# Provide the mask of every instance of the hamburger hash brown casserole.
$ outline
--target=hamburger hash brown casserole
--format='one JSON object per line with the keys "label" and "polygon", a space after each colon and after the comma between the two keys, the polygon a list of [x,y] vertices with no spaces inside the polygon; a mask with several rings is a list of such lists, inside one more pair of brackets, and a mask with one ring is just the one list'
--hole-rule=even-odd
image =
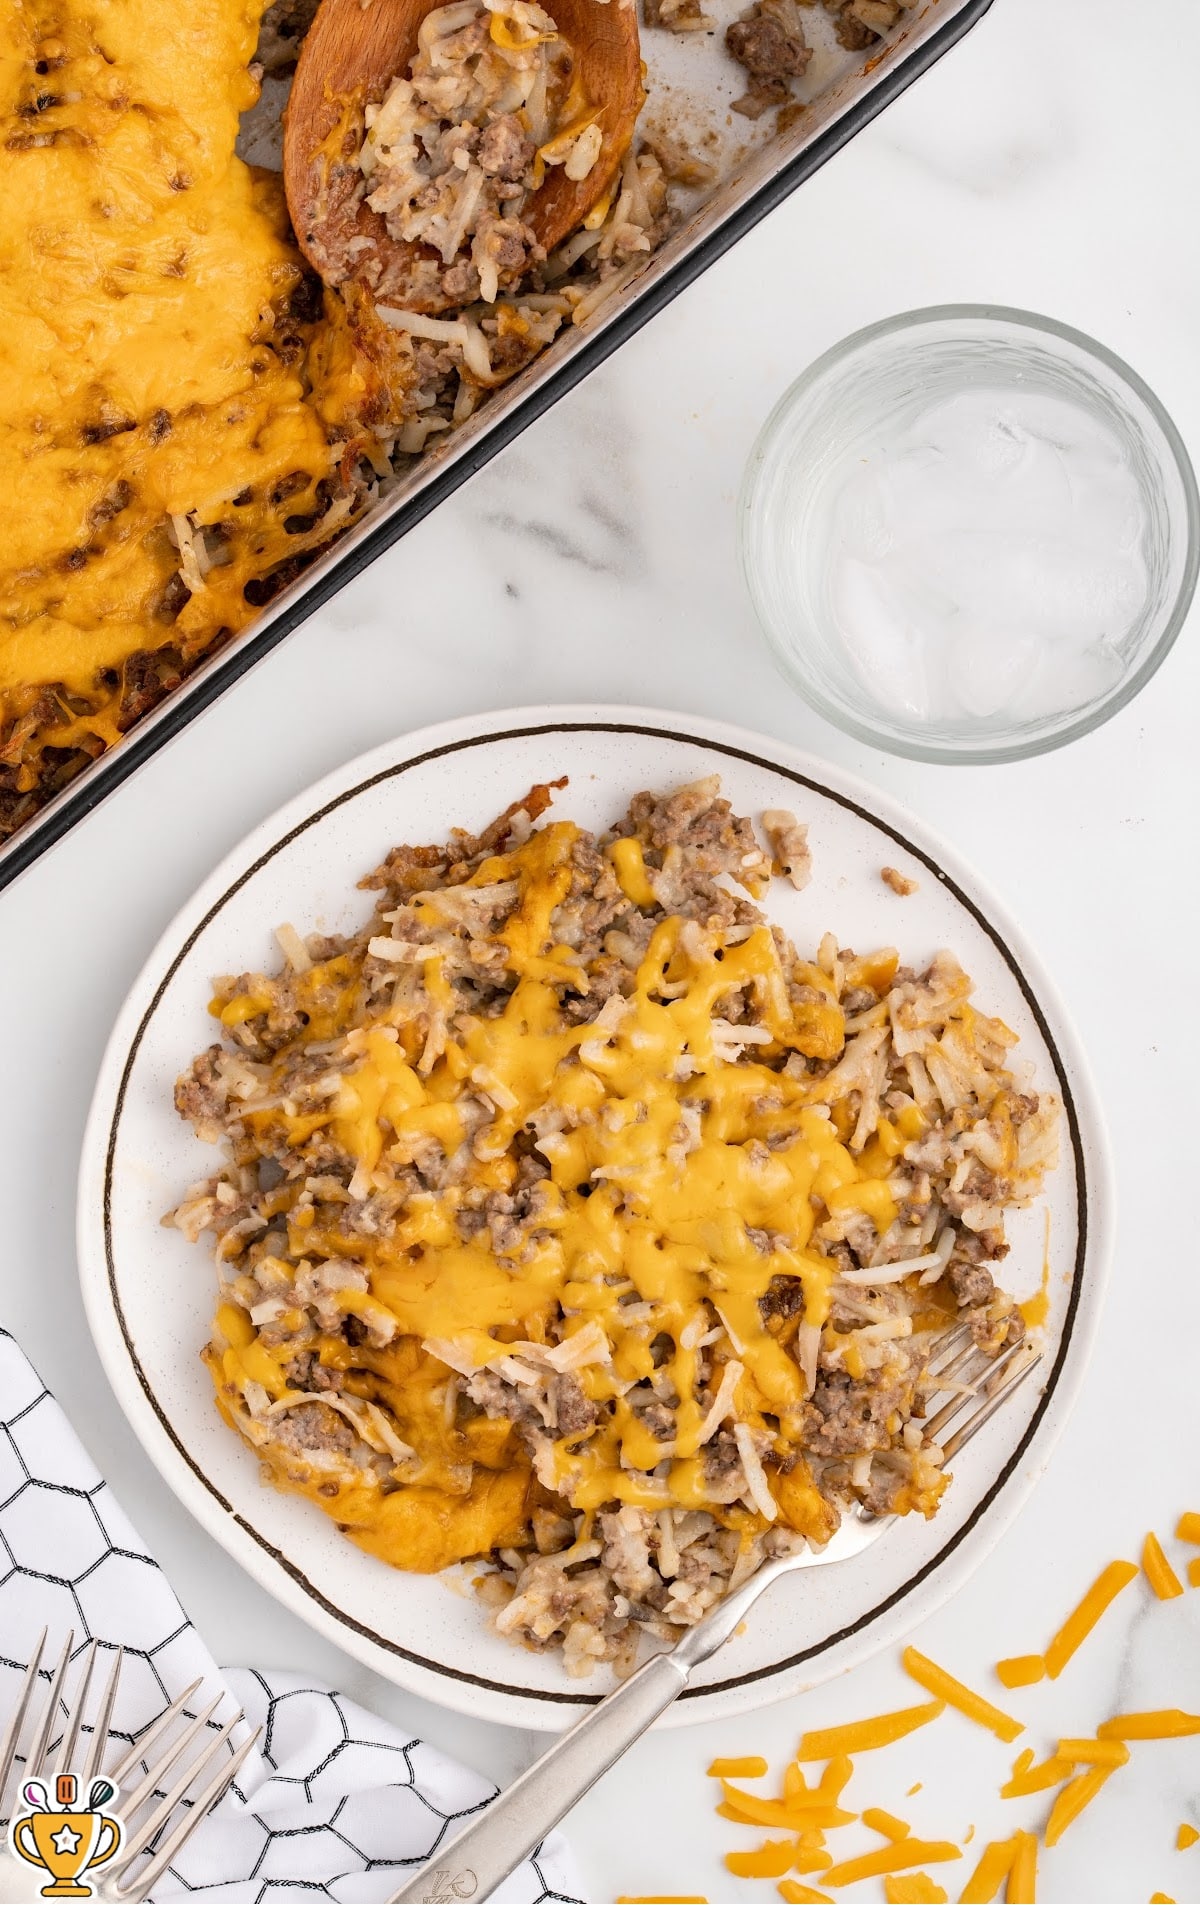
{"label": "hamburger hash brown casserole", "polygon": [[[534,243],[524,212],[548,167],[584,179],[597,160],[597,127],[551,13],[531,0],[452,0],[427,14],[410,68],[367,105],[347,146],[331,156],[398,234],[421,240],[446,311],[433,317],[363,280],[324,288],[295,249],[279,173],[246,164],[234,153],[241,115],[258,102],[264,70],[276,85],[293,69],[316,0],[256,0],[6,0],[0,12],[0,667],[0,842],[8,837],[256,615],[287,583],[563,330],[583,323],[632,278],[686,208],[678,194],[711,192],[718,172],[700,140],[640,127],[602,199],[549,257]],[[810,54],[796,0],[758,0],[713,43],[714,75],[733,58],[749,77],[739,113],[802,111],[792,94]],[[914,0],[824,0],[827,31],[846,49],[868,48],[905,17]],[[715,33],[698,0],[642,0],[645,28],[661,34]]]}
{"label": "hamburger hash brown casserole", "polygon": [[948,951],[915,972],[890,949],[859,956],[827,937],[805,958],[759,908],[775,866],[803,885],[809,866],[804,828],[782,811],[762,816],[769,852],[711,779],[665,795],[639,793],[608,834],[545,817],[554,790],[539,784],[476,838],[455,830],[444,846],[398,846],[362,884],[379,895],[368,923],[345,938],[277,930],[285,967],[218,979],[211,1008],[223,1034],[177,1082],[177,1110],[226,1155],[216,1174],[188,1192],[171,1219],[191,1240],[214,1239],[220,1292],[207,1361],[221,1412],[258,1455],[266,1479],[320,1506],[359,1547],[397,1567],[428,1572],[471,1558],[497,1629],[536,1649],[561,1646],[567,1671],[632,1667],[641,1631],[669,1640],[772,1552],[830,1539],[844,1504],[932,1515],[948,1479],[921,1425],[944,1382],[929,1366],[949,1327],[965,1322],[986,1357],[1020,1341],[1026,1322],[990,1269],[1006,1254],[1005,1211],[1029,1203],[1056,1157],[1058,1102],[1013,1073],[1011,1031],[970,1004],[971,982]]}

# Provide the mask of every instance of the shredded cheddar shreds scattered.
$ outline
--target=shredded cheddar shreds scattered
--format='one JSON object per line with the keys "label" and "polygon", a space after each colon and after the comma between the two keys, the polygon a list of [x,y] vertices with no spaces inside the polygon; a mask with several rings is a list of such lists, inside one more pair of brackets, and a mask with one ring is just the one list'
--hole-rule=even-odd
{"label": "shredded cheddar shreds scattered", "polygon": [[944,1711],[945,1701],[937,1698],[931,1702],[832,1728],[804,1733],[795,1757],[801,1761],[838,1758],[888,1745],[934,1720]]}
{"label": "shredded cheddar shreds scattered", "polygon": [[1013,1764],[1011,1777],[1000,1790],[1001,1798],[1014,1798],[1025,1797],[1063,1783],[1072,1776],[1074,1769],[1073,1762],[1053,1756],[1035,1766],[1033,1749],[1026,1749]]}
{"label": "shredded cheddar shreds scattered", "polygon": [[1105,1568],[1054,1636],[1045,1652],[1046,1671],[1050,1679],[1056,1679],[1115,1598],[1138,1575],[1137,1565],[1126,1561],[1114,1561]]}
{"label": "shredded cheddar shreds scattered", "polygon": [[830,1867],[824,1875],[824,1882],[834,1888],[893,1872],[960,1858],[962,1854],[959,1847],[949,1842],[922,1841],[911,1838],[886,1844],[873,1851]]}
{"label": "shredded cheddar shreds scattered", "polygon": [[923,1782],[918,1781],[911,1787],[907,1790],[906,1797],[912,1797],[919,1793],[923,1788]]}
{"label": "shredded cheddar shreds scattered", "polygon": [[825,1872],[834,1863],[833,1855],[825,1850],[801,1848],[794,1854],[791,1870],[806,1876]]}
{"label": "shredded cheddar shreds scattered", "polygon": [[1069,1781],[1056,1796],[1045,1829],[1045,1844],[1048,1849],[1055,1845],[1069,1826],[1092,1801],[1116,1769],[1112,1766],[1096,1766]]}
{"label": "shredded cheddar shreds scattered", "polygon": [[1024,1729],[1023,1725],[988,1702],[912,1647],[906,1647],[902,1656],[903,1665],[911,1677],[933,1694],[1007,1742],[1013,1741]]}
{"label": "shredded cheddar shreds scattered", "polygon": [[[932,1696],[927,1703],[804,1734],[784,1771],[781,1796],[761,1798],[730,1783],[731,1777],[760,1778],[768,1773],[768,1761],[756,1755],[715,1758],[708,1773],[721,1780],[723,1797],[716,1812],[741,1824],[780,1827],[792,1836],[724,1857],[728,1871],[741,1878],[774,1878],[784,1905],[836,1905],[829,1895],[784,1874],[816,1875],[832,1891],[881,1878],[887,1905],[947,1905],[948,1893],[922,1867],[963,1858],[963,1847],[975,1836],[973,1825],[959,1843],[915,1839],[909,1822],[878,1806],[859,1813],[843,1810],[839,1801],[855,1770],[851,1755],[893,1744],[939,1717],[949,1705],[1008,1743],[1018,1738],[1024,1726],[911,1646],[901,1656],[906,1673]],[[1056,1787],[1041,1842],[1052,1849],[1118,1769],[1130,1762],[1129,1742],[1200,1735],[1200,1716],[1177,1708],[1118,1714],[1098,1725],[1094,1736],[1063,1736],[1052,1754],[1037,1763],[1033,1747],[1020,1751],[1000,1792],[1004,1799],[1028,1797]],[[1010,1690],[1057,1678],[1139,1567],[1119,1559],[1106,1566],[1051,1640],[1044,1654],[1012,1656],[995,1662],[995,1675]],[[1036,1905],[1039,1835],[1019,1828],[1011,1838],[986,1843],[958,1898],[962,1905]],[[1141,1571],[1158,1599],[1176,1599],[1183,1593],[1181,1582],[1152,1530],[1142,1544]],[[884,1841],[868,1852],[839,1860],[826,1847],[825,1830],[858,1820]],[[1200,1548],[1200,1512],[1181,1515],[1175,1536]],[[1177,1828],[1175,1848],[1181,1853],[1200,1843],[1200,1828],[1186,1821]],[[1187,1564],[1187,1580],[1200,1588],[1199,1555]],[[1149,1905],[1175,1905],[1167,1893],[1155,1892]],[[820,1775],[806,1773],[806,1762],[825,1761]],[[924,1790],[918,1780],[906,1791],[909,1798]],[[617,1905],[652,1905],[652,1901],[629,1899]],[[680,1898],[662,1905],[691,1905]]]}
{"label": "shredded cheddar shreds scattered", "polygon": [[1057,1743],[1056,1758],[1075,1764],[1087,1764],[1117,1766],[1125,1764],[1129,1757],[1128,1749],[1119,1740],[1103,1738],[1064,1738]]}
{"label": "shredded cheddar shreds scattered", "polygon": [[1007,1840],[992,1842],[986,1846],[972,1874],[960,1895],[960,1905],[991,1905],[1006,1882],[1012,1869],[1017,1849],[1016,1837]]}
{"label": "shredded cheddar shreds scattered", "polygon": [[784,1796],[786,1800],[805,1797],[810,1793],[802,1767],[795,1759],[787,1765],[784,1774]]}
{"label": "shredded cheddar shreds scattered", "polygon": [[820,1792],[798,1795],[792,1800],[762,1798],[744,1791],[722,1779],[723,1804],[717,1809],[721,1816],[733,1818],[740,1823],[782,1828],[794,1831],[818,1827],[822,1829],[853,1822],[858,1815],[828,1804]]}
{"label": "shredded cheddar shreds scattered", "polygon": [[1115,1716],[1101,1724],[1096,1731],[1099,1739],[1142,1740],[1183,1737],[1200,1732],[1200,1716],[1187,1713],[1176,1708]]}
{"label": "shredded cheddar shreds scattered", "polygon": [[727,1853],[724,1861],[727,1867],[735,1876],[749,1878],[780,1878],[791,1869],[795,1846],[792,1840],[775,1840],[766,1842],[755,1851]]}
{"label": "shredded cheddar shreds scattered", "polygon": [[888,1905],[947,1905],[948,1894],[924,1872],[902,1875],[886,1875],[883,1882],[885,1895]]}
{"label": "shredded cheddar shreds scattered", "polygon": [[1150,1532],[1145,1539],[1142,1552],[1142,1569],[1157,1598],[1161,1600],[1176,1598],[1184,1592],[1182,1584],[1174,1571],[1154,1533]]}
{"label": "shredded cheddar shreds scattered", "polygon": [[1046,1675],[1045,1659],[1040,1655],[1023,1655],[1002,1660],[996,1663],[995,1672],[1004,1686],[1010,1689],[1025,1687],[1041,1681]]}
{"label": "shredded cheddar shreds scattered", "polygon": [[812,1801],[810,1795],[797,1795],[794,1801],[781,1800],[752,1794],[734,1785],[722,1776],[721,1783],[724,1804],[731,1812],[742,1815],[743,1822],[767,1825],[789,1825],[794,1810]]}
{"label": "shredded cheddar shreds scattered", "polygon": [[804,1876],[822,1872],[834,1863],[833,1855],[826,1849],[824,1832],[819,1829],[806,1829],[799,1834],[792,1870]]}
{"label": "shredded cheddar shreds scattered", "polygon": [[1037,1839],[1034,1834],[1019,1830],[1014,1836],[1014,1855],[1007,1881],[1005,1895],[1006,1905],[1036,1905],[1036,1879]]}
{"label": "shredded cheddar shreds scattered", "polygon": [[872,1830],[878,1832],[890,1840],[899,1841],[909,1836],[911,1832],[910,1825],[885,1811],[877,1808],[868,1808],[861,1815],[862,1823]]}
{"label": "shredded cheddar shreds scattered", "polygon": [[836,1804],[854,1772],[852,1759],[845,1753],[839,1753],[832,1758],[822,1774],[818,1786],[818,1790],[828,1803]]}

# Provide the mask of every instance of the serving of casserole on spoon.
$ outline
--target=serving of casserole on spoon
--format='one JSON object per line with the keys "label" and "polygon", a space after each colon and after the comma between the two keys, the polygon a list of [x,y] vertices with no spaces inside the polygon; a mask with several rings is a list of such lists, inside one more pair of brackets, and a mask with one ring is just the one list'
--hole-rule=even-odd
{"label": "serving of casserole on spoon", "polygon": [[297,66],[285,127],[284,176],[292,220],[301,249],[328,284],[363,286],[379,307],[431,315],[481,300],[491,304],[546,258],[583,222],[605,214],[644,99],[636,10],[629,0],[552,0],[552,15],[534,0],[372,0],[323,0]]}

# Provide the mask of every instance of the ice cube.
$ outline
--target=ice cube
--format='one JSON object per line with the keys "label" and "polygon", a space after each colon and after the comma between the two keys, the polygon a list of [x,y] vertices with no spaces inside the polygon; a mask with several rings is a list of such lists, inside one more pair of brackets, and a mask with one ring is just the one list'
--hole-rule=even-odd
{"label": "ice cube", "polygon": [[1125,665],[1118,651],[1105,641],[1079,647],[1052,641],[1038,645],[1035,663],[1017,697],[1013,710],[1022,718],[1035,719],[1087,706],[1107,696],[1121,679]]}
{"label": "ice cube", "polygon": [[930,530],[944,536],[977,520],[980,508],[975,485],[965,480],[962,469],[941,451],[928,446],[911,446],[887,457],[880,472],[893,539],[898,547]]}
{"label": "ice cube", "polygon": [[962,391],[932,407],[922,417],[912,432],[953,462],[989,477],[1002,476],[1018,468],[1025,460],[1031,439],[1005,392],[987,388],[973,388]]}
{"label": "ice cube", "polygon": [[830,583],[831,606],[851,665],[861,681],[883,709],[925,721],[933,712],[924,645],[907,612],[904,601],[879,570],[848,556],[835,564]]}
{"label": "ice cube", "polygon": [[1071,536],[1080,548],[1113,552],[1132,552],[1140,549],[1146,525],[1145,506],[1136,479],[1129,469],[1101,470],[1093,459],[1077,458],[1070,465],[1073,502]]}
{"label": "ice cube", "polygon": [[1054,446],[1036,438],[1030,438],[1024,460],[993,483],[983,504],[982,525],[994,530],[1025,534],[1056,533],[1070,522],[1073,505],[1072,485],[1066,460]]}
{"label": "ice cube", "polygon": [[889,495],[877,470],[865,462],[847,480],[833,499],[829,529],[832,547],[842,549],[849,556],[871,560],[886,553],[892,542],[892,532],[889,517]]}
{"label": "ice cube", "polygon": [[1110,425],[1100,416],[1087,407],[1087,400],[1076,403],[1042,390],[1027,388],[1014,395],[1014,401],[1019,403],[1021,416],[1030,433],[1059,449],[1070,463],[1081,457],[1091,458],[1111,471],[1121,466],[1125,458],[1122,445]]}
{"label": "ice cube", "polygon": [[823,489],[820,510],[831,606],[851,665],[878,703],[918,725],[1049,713],[1108,693],[1123,668],[1115,645],[1133,628],[1146,599],[1145,518],[1139,487],[1124,441],[1082,398],[1078,405],[1029,385],[997,382],[932,396],[925,410],[910,411],[903,428],[876,445],[856,447]]}
{"label": "ice cube", "polygon": [[1145,569],[1136,556],[1114,552],[1108,555],[1080,548],[1058,536],[984,531],[963,531],[942,539],[927,537],[920,548],[908,552],[911,562],[941,586],[971,625],[1022,627],[1031,635],[1071,639],[1079,645],[1124,633],[1133,622],[1145,598]]}
{"label": "ice cube", "polygon": [[1016,629],[992,625],[963,629],[948,653],[948,679],[965,712],[982,720],[1013,710],[1036,662],[1036,645],[1033,637]]}

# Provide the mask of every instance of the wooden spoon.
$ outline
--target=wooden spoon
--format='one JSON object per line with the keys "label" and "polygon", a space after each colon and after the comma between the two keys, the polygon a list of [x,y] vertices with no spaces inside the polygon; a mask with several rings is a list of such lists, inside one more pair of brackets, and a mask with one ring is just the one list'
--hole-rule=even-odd
{"label": "wooden spoon", "polygon": [[[392,239],[382,216],[367,206],[356,156],[364,139],[366,103],[381,101],[395,77],[405,74],[416,51],[420,22],[441,0],[322,0],[297,65],[285,121],[284,182],[293,225],[302,252],[321,277],[333,285],[362,282],[377,300],[429,314],[453,306],[437,284],[430,290],[428,270],[413,276],[423,260],[441,262],[432,247]],[[553,251],[604,195],[625,157],[644,98],[635,0],[548,0],[547,10],[572,50],[586,97],[598,112],[603,141],[599,158],[582,181],[569,181],[562,165],[547,168],[543,185],[529,199],[522,215],[547,253]]]}

